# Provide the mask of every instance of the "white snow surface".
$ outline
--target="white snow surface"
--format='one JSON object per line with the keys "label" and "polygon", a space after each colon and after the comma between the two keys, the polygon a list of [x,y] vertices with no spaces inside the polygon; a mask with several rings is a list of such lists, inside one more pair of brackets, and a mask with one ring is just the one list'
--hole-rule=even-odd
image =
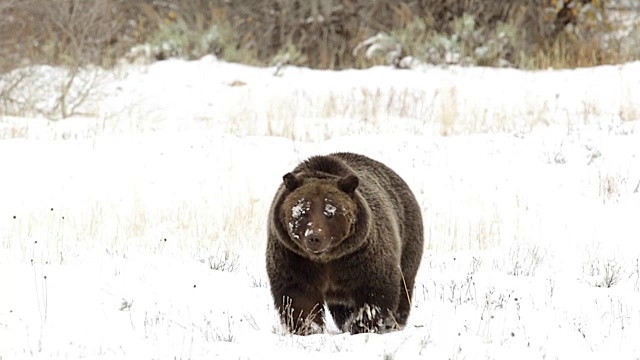
{"label": "white snow surface", "polygon": [[[640,359],[640,63],[570,70],[529,72],[510,69],[420,67],[409,71],[380,67],[364,70],[324,71],[288,67],[276,78],[273,68],[256,68],[204,58],[197,61],[170,60],[147,65],[125,65],[113,71],[98,70],[96,90],[71,118],[53,121],[32,114],[0,109],[0,359],[44,358],[77,359],[302,359]],[[341,333],[331,322],[327,333],[303,337],[284,333],[273,308],[264,265],[267,211],[283,175],[308,156],[338,151],[359,152],[388,164],[408,182],[423,209],[425,228],[425,252],[416,283],[413,309],[406,329],[382,335]],[[56,102],[45,86],[64,74],[59,68],[34,68],[43,82],[34,88],[25,87],[23,96],[45,107]]]}

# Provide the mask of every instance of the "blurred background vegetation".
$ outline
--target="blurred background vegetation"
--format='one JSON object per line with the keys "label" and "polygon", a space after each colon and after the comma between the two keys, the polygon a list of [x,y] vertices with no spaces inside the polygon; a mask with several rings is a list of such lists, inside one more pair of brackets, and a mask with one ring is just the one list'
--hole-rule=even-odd
{"label": "blurred background vegetation", "polygon": [[174,57],[192,59],[210,54],[227,61],[263,66],[290,64],[323,69],[362,68],[383,63],[405,68],[414,60],[434,64],[454,64],[511,67],[527,69],[576,67],[618,63],[640,59],[640,1],[632,0],[378,0],[5,0],[0,1],[0,74],[25,65],[44,64],[75,67],[92,64],[110,68],[121,59],[130,61],[141,56],[153,61]]}

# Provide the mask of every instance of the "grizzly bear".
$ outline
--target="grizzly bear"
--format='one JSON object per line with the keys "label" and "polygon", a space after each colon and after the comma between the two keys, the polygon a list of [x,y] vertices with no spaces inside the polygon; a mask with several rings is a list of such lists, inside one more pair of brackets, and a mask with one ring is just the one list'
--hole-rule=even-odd
{"label": "grizzly bear", "polygon": [[404,328],[411,309],[414,281],[423,255],[423,225],[421,209],[412,191],[398,174],[382,163],[362,155],[342,152],[321,156],[311,156],[285,175],[273,199],[268,217],[268,234],[266,254],[266,267],[274,303],[285,329],[294,334],[306,335],[325,331],[325,304],[339,329],[349,333],[375,332],[380,333]]}

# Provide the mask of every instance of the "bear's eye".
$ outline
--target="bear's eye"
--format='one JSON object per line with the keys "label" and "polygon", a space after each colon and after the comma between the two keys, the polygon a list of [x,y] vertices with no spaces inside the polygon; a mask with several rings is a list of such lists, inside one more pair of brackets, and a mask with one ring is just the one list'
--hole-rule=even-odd
{"label": "bear's eye", "polygon": [[303,198],[299,200],[298,201],[295,206],[291,209],[291,215],[293,219],[298,219],[305,218],[310,207],[310,203]]}
{"label": "bear's eye", "polygon": [[328,218],[332,218],[335,216],[337,208],[331,204],[326,202],[323,213]]}

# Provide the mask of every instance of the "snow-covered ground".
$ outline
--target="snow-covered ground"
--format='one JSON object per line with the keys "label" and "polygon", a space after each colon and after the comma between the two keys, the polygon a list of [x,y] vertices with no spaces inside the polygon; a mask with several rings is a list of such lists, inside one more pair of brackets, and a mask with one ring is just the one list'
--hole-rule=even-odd
{"label": "snow-covered ground", "polygon": [[[366,70],[327,71],[287,68],[275,77],[275,68],[256,68],[220,62],[208,57],[195,61],[170,60],[149,65],[128,65],[111,72],[93,70],[80,74],[67,99],[78,103],[71,118],[51,121],[31,113],[55,114],[63,70],[45,67],[30,69],[32,75],[19,89],[23,108],[0,108],[0,281],[0,358],[257,359],[343,358],[382,359],[640,359],[640,63],[575,70],[528,72],[504,69],[420,67],[411,71],[379,67]],[[264,266],[267,209],[282,175],[309,155],[343,150],[363,153],[391,165],[408,181],[424,210],[426,251],[418,277],[413,311],[406,330],[389,334],[341,334],[333,327],[325,334],[302,337],[283,334],[271,302]],[[83,85],[91,85],[89,95],[80,102]]]}

